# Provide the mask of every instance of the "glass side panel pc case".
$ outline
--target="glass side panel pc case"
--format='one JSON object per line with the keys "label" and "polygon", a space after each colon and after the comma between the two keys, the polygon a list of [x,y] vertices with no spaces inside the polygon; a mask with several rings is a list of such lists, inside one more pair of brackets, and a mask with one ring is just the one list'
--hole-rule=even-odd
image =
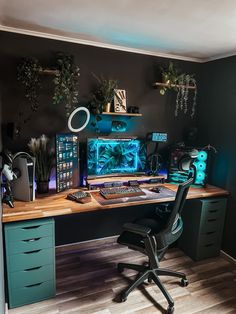
{"label": "glass side panel pc case", "polygon": [[[174,183],[181,183],[187,180],[189,176],[189,172],[187,171],[179,171],[178,168],[178,162],[182,155],[183,156],[186,152],[187,151],[183,148],[178,148],[171,151],[170,162],[168,177],[168,181]],[[198,156],[195,162],[194,162],[197,171],[195,180],[194,185],[199,186],[205,186],[205,185],[207,181],[208,159],[208,152],[204,150],[198,149]]]}
{"label": "glass side panel pc case", "polygon": [[80,185],[79,178],[79,140],[77,135],[72,134],[68,133],[69,134],[57,134],[56,137],[56,186],[57,192],[72,188],[76,188]]}
{"label": "glass side panel pc case", "polygon": [[99,176],[104,176],[135,175],[141,174],[145,174],[146,168],[146,146],[144,141],[136,138],[116,139],[118,138],[89,138],[87,144],[87,172],[88,178],[93,178]]}

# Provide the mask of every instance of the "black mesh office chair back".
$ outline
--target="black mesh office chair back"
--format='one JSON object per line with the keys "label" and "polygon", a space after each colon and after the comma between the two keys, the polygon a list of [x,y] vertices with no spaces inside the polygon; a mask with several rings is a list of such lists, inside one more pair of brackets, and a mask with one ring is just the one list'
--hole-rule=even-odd
{"label": "black mesh office chair back", "polygon": [[[123,228],[124,230],[118,239],[118,243],[128,246],[130,249],[137,250],[148,256],[148,261],[147,265],[137,265],[125,263],[118,263],[118,271],[121,272],[126,268],[132,269],[140,272],[137,278],[121,295],[121,301],[125,301],[129,293],[135,288],[144,282],[146,279],[150,282],[153,280],[160,289],[168,301],[169,306],[166,313],[174,313],[174,302],[166,289],[160,281],[159,276],[172,276],[181,278],[181,284],[185,287],[188,283],[185,273],[159,268],[159,263],[167,250],[168,246],[177,240],[181,235],[183,228],[183,223],[181,218],[181,214],[187,195],[189,188],[193,181],[193,177],[184,183],[179,185],[176,195],[174,203],[172,206],[170,204],[160,205],[153,216],[137,220],[133,223],[126,223]],[[171,207],[172,211],[169,211],[169,207]]]}

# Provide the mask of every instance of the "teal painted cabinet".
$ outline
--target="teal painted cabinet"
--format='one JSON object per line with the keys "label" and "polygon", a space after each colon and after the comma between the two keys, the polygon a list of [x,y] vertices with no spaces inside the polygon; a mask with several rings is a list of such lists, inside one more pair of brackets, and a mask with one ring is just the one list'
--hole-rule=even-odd
{"label": "teal painted cabinet", "polygon": [[12,308],[36,302],[56,296],[55,295],[55,243],[54,220],[52,217],[47,219],[39,219],[28,221],[18,222],[5,224],[4,232],[5,234],[5,246],[6,256],[8,295],[9,308]]}
{"label": "teal painted cabinet", "polygon": [[185,205],[183,211],[182,215],[184,226],[183,232],[179,240],[178,245],[188,256],[195,260],[199,260],[216,256],[220,254],[221,245],[224,223],[227,201],[227,199],[222,197],[223,198],[218,198],[202,199],[188,200]]}

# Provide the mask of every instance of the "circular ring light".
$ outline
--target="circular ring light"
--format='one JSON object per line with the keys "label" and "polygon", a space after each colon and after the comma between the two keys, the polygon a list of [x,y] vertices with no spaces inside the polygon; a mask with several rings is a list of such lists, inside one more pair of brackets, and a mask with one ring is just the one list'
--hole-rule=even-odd
{"label": "circular ring light", "polygon": [[[90,119],[90,114],[89,110],[85,107],[79,107],[75,109],[70,115],[68,119],[68,127],[71,132],[79,132],[83,130],[88,124]],[[72,123],[71,125],[72,120],[77,113],[78,112],[80,111],[84,111],[86,114],[86,120],[82,126],[76,129],[72,127]]]}

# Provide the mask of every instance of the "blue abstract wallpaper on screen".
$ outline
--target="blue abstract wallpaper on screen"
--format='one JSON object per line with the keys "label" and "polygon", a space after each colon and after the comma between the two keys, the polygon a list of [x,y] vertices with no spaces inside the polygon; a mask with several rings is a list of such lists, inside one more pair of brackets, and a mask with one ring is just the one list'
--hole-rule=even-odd
{"label": "blue abstract wallpaper on screen", "polygon": [[88,139],[87,163],[88,167],[88,176],[110,175],[121,174],[126,174],[145,173],[146,167],[146,146],[142,140],[136,139],[103,139],[98,138],[96,139]]}

